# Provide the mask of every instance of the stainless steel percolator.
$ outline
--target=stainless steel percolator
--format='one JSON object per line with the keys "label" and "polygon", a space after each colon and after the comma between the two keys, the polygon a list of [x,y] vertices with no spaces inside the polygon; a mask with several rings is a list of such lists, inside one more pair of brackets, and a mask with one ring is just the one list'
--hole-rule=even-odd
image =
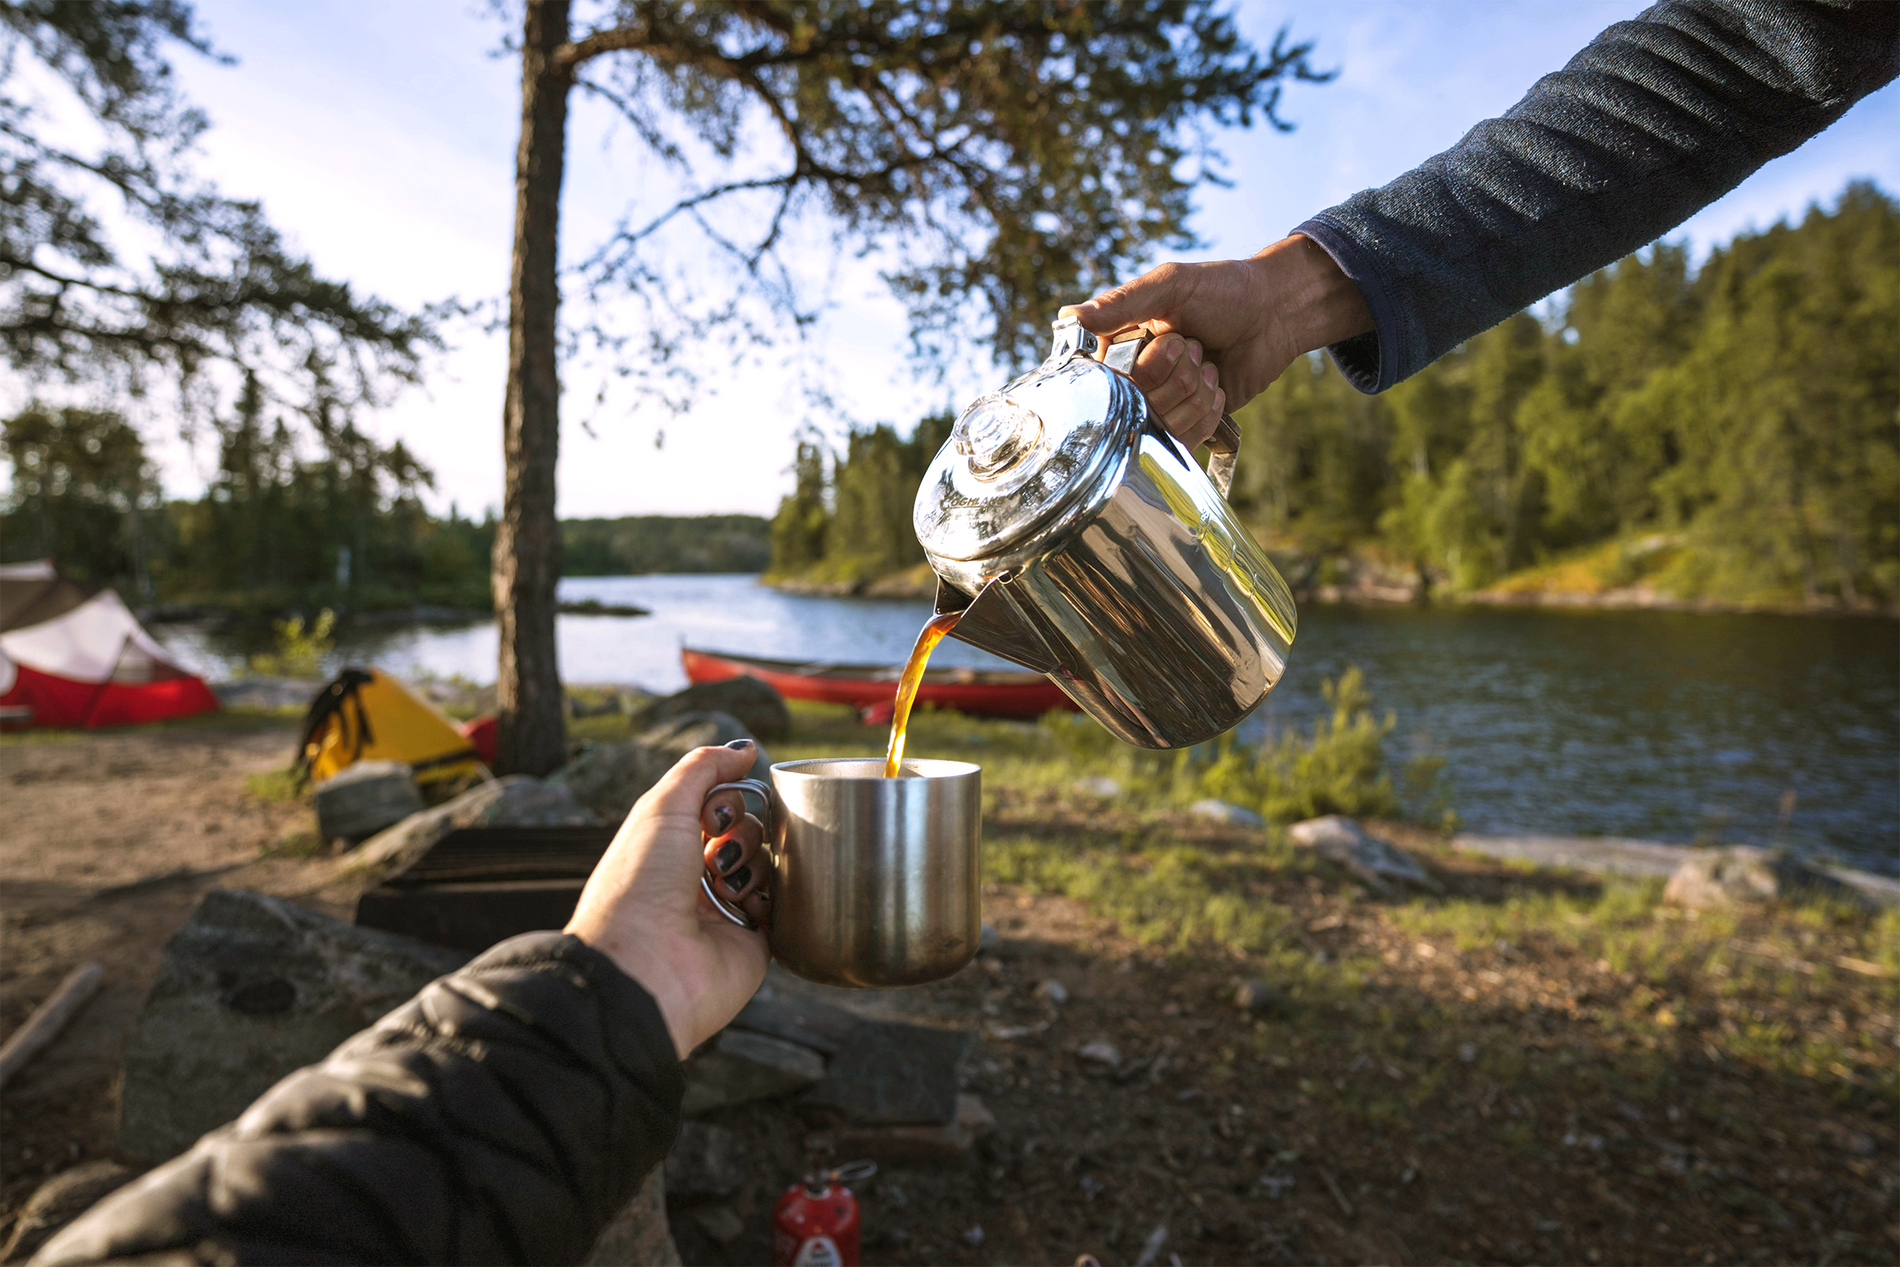
{"label": "stainless steel percolator", "polygon": [[1285,581],[1225,501],[1239,435],[1227,418],[1207,474],[1161,423],[1127,373],[1148,337],[1140,331],[1107,345],[1069,316],[1056,321],[1053,352],[1041,366],[967,406],[924,476],[914,507],[913,524],[939,582],[936,609],[963,613],[951,636],[1046,674],[1087,712],[1127,743],[1170,749],[1205,741],[1233,727],[1261,702],[1283,674],[1298,619]]}

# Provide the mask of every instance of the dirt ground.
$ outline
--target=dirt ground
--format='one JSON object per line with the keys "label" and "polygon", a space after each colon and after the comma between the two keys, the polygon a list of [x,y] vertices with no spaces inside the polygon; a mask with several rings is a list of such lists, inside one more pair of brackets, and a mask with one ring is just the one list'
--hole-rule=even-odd
{"label": "dirt ground", "polygon": [[[1900,1124],[1876,1066],[1895,1060],[1895,982],[1809,969],[1778,995],[1668,993],[1558,940],[1531,936],[1462,947],[1453,936],[1409,929],[1387,905],[1325,870],[1282,874],[1254,898],[1287,910],[1313,963],[1360,963],[1352,990],[1279,989],[1255,1012],[1235,1006],[1236,985],[1263,973],[1262,964],[1223,950],[1164,953],[1133,941],[1075,901],[996,884],[986,888],[986,913],[1003,937],[996,954],[903,1002],[915,1014],[983,1028],[965,1076],[997,1124],[966,1157],[890,1167],[863,1187],[866,1263],[1071,1263],[1080,1252],[1127,1264],[1156,1242],[1155,1262],[1236,1262],[1890,1263],[1900,1257]],[[278,726],[105,734],[0,747],[1,1029],[11,1031],[75,964],[101,962],[106,985],[77,1023],[8,1087],[0,1104],[0,1239],[37,1183],[78,1161],[111,1155],[120,1049],[167,939],[211,886],[255,888],[346,917],[356,893],[330,882],[334,862],[271,852],[308,811],[251,795],[245,777],[283,765],[291,732]],[[675,1210],[674,1232],[688,1263],[766,1262],[771,1201],[807,1166],[839,1157],[822,1128],[779,1106],[748,1106],[716,1116],[746,1141],[751,1179],[731,1205],[745,1231],[724,1246],[705,1236],[692,1210]],[[1748,1026],[1804,1027],[1868,1047],[1863,1062],[1807,1074],[1734,1055]],[[1584,879],[1535,876],[1485,860],[1436,861],[1453,893],[1487,901],[1538,888],[1589,887]],[[1826,931],[1810,936],[1809,959],[1869,954],[1863,944]],[[1642,990],[1651,1026],[1625,1030],[1610,1022]],[[1080,1058],[1079,1047],[1112,1043],[1120,1059],[1109,1067]],[[1770,931],[1745,925],[1732,945],[1765,945]]]}

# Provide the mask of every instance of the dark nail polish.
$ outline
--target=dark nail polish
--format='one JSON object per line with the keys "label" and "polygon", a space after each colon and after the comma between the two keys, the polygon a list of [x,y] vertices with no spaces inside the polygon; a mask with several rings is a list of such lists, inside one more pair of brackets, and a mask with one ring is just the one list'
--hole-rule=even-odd
{"label": "dark nail polish", "polygon": [[745,887],[752,880],[752,870],[749,865],[739,867],[724,879],[730,891],[736,894],[742,892]]}
{"label": "dark nail polish", "polygon": [[715,822],[720,832],[727,830],[731,825],[734,819],[734,810],[729,806],[723,804],[715,808],[714,815]]}
{"label": "dark nail polish", "polygon": [[714,863],[716,869],[722,874],[730,870],[739,860],[743,851],[739,841],[728,841],[720,847],[715,856]]}
{"label": "dark nail polish", "polygon": [[730,749],[741,751],[751,748],[755,745],[751,739],[736,739],[724,745]]}

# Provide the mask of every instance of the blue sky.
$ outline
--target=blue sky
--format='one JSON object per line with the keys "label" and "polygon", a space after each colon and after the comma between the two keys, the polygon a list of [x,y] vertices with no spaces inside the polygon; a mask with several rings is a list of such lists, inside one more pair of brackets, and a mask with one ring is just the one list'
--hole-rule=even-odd
{"label": "blue sky", "polygon": [[[324,271],[403,304],[500,296],[506,284],[518,118],[518,65],[494,54],[504,30],[475,0],[335,0],[287,5],[245,0],[199,0],[202,21],[236,66],[181,61],[183,87],[212,117],[199,166],[230,194],[257,198]],[[1316,62],[1342,69],[1333,84],[1289,86],[1281,113],[1300,125],[1290,136],[1263,129],[1220,136],[1233,188],[1203,190],[1191,228],[1207,243],[1192,259],[1247,254],[1361,188],[1379,184],[1456,141],[1475,121],[1508,108],[1539,75],[1558,68],[1604,26],[1640,11],[1641,4],[1578,0],[1273,3],[1241,0],[1241,26],[1263,45],[1282,24],[1317,43]],[[771,511],[787,488],[794,429],[806,415],[789,370],[769,360],[721,372],[687,415],[674,419],[614,388],[595,406],[596,375],[569,374],[560,477],[563,515]],[[830,310],[795,361],[821,365],[849,417],[907,425],[925,410],[960,405],[996,372],[971,368],[943,383],[916,383],[905,356],[904,317],[863,264],[833,264],[814,250],[810,266],[829,278]],[[467,328],[427,381],[369,423],[383,437],[401,436],[438,473],[439,503],[476,511],[499,500],[503,339]],[[1801,150],[1770,165],[1677,231],[1701,253],[1737,232],[1798,215],[1860,175],[1900,192],[1900,86],[1888,86]],[[649,205],[662,185],[596,105],[575,97],[562,240],[570,258],[597,241],[629,203]],[[172,494],[194,492],[211,455],[165,443],[162,469]]]}

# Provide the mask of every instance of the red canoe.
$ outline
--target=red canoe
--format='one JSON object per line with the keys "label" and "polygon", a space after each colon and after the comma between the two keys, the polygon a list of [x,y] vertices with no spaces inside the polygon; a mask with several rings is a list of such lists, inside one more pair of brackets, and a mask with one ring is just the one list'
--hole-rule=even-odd
{"label": "red canoe", "polygon": [[[871,724],[890,720],[900,666],[793,661],[705,651],[682,647],[681,658],[686,675],[693,683],[714,682],[742,676],[759,678],[788,698],[851,705]],[[1033,718],[1055,709],[1077,711],[1077,707],[1048,677],[1029,671],[1002,671],[946,667],[926,669],[917,699],[918,705],[952,709],[976,716]]]}

